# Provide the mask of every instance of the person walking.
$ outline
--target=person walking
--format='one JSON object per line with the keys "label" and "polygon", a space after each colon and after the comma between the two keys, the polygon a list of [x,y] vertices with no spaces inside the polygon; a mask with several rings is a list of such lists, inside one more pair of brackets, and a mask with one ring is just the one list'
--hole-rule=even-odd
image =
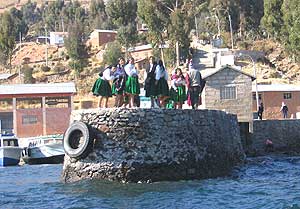
{"label": "person walking", "polygon": [[199,97],[201,89],[201,81],[202,79],[200,71],[195,69],[192,63],[192,61],[191,59],[189,66],[189,70],[188,74],[189,80],[189,91],[191,103],[193,109],[197,109],[199,104]]}
{"label": "person walking", "polygon": [[288,109],[287,105],[283,102],[282,101],[282,105],[280,111],[281,113],[282,111],[283,118],[287,118],[288,116]]}
{"label": "person walking", "polygon": [[144,79],[145,77],[144,85],[144,89],[146,93],[145,96],[151,98],[151,108],[155,107],[155,103],[156,101],[155,97],[156,92],[155,85],[155,72],[157,63],[156,62],[154,57],[152,56],[150,56],[149,60],[149,64],[146,69]]}
{"label": "person walking", "polygon": [[126,82],[125,92],[129,97],[129,108],[131,108],[135,106],[134,103],[134,97],[140,94],[140,88],[138,78],[138,72],[134,64],[134,58],[130,58],[128,64],[124,67],[125,71],[128,76]]}
{"label": "person walking", "polygon": [[258,109],[258,117],[261,121],[262,119],[263,115],[262,117],[264,110],[264,106],[262,102],[261,102]]}

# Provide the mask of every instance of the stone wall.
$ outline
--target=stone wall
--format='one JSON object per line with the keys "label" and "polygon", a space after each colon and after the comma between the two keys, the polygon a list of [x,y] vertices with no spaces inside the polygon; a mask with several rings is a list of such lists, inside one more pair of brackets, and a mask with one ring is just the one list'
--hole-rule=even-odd
{"label": "stone wall", "polygon": [[[252,82],[251,77],[248,76],[236,71],[229,68],[220,71],[213,75],[206,78],[206,84],[203,96],[204,107],[208,109],[214,109],[223,110],[230,113],[237,115],[239,122],[247,122],[252,121]],[[220,100],[220,89],[226,86],[236,86],[236,99],[232,99]]]}
{"label": "stone wall", "polygon": [[242,148],[239,130],[236,116],[222,111],[208,110],[179,110],[157,109],[121,109],[87,110],[75,111],[71,114],[74,120],[86,122],[97,129],[97,136],[94,145],[93,151],[84,159],[77,160],[66,155],[65,157],[62,177],[62,181],[67,182],[72,182],[84,179],[104,179],[123,182],[153,182],[157,181],[208,178],[227,175],[233,167],[243,162],[246,157]]}
{"label": "stone wall", "polygon": [[253,132],[250,136],[250,140],[246,144],[246,149],[250,156],[256,156],[270,154],[270,151],[265,152],[265,143],[267,139],[271,140],[273,143],[274,149],[271,153],[300,154],[300,120],[293,119],[293,120],[287,119],[289,120],[255,120],[253,123]]}

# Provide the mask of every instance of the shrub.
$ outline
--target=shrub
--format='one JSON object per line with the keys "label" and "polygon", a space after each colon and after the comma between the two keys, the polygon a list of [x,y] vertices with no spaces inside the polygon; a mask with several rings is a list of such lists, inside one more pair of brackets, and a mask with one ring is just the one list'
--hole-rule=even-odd
{"label": "shrub", "polygon": [[44,72],[49,72],[50,71],[50,67],[43,65],[42,67],[41,65],[41,70]]}
{"label": "shrub", "polygon": [[22,70],[24,74],[24,83],[27,84],[35,83],[35,80],[32,75],[33,71],[33,68],[29,67],[28,65],[24,65],[22,69]]}

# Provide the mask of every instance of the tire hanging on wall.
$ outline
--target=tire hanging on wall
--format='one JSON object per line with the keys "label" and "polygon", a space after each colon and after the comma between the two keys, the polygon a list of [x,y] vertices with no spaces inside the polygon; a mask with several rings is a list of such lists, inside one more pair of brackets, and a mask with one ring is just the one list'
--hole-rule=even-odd
{"label": "tire hanging on wall", "polygon": [[92,146],[94,138],[94,135],[90,127],[86,124],[85,123],[76,121],[70,125],[64,134],[63,144],[65,153],[69,156],[73,158],[80,159],[87,157],[87,156],[92,150]]}

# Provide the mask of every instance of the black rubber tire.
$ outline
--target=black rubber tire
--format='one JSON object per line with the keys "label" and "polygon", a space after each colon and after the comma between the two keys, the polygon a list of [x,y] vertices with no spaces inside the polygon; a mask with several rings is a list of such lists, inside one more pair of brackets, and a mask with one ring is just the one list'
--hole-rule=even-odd
{"label": "black rubber tire", "polygon": [[63,144],[65,153],[69,156],[73,158],[80,159],[87,157],[87,156],[91,151],[94,138],[91,128],[86,124],[85,123],[76,121],[70,125],[64,134]]}

